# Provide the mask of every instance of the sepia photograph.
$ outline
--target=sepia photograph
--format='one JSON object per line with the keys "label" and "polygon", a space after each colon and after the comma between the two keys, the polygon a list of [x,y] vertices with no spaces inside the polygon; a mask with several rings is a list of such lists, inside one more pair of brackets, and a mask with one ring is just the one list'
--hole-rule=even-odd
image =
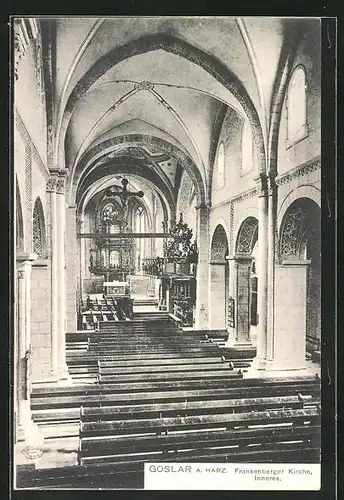
{"label": "sepia photograph", "polygon": [[321,288],[322,110],[321,104],[322,18],[312,17],[209,17],[195,16],[151,17],[26,16],[11,18],[12,41],[13,183],[14,221],[12,450],[14,490],[321,490],[322,352]]}

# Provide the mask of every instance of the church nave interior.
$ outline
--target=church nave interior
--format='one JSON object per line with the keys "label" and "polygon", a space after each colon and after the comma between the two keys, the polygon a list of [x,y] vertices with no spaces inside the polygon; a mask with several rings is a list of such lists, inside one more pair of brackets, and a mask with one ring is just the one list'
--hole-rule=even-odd
{"label": "church nave interior", "polygon": [[321,175],[320,18],[227,17],[68,17],[20,17],[13,19],[13,134],[14,232],[13,385],[15,484],[17,488],[143,489],[143,464],[148,461],[184,462],[319,463],[320,457],[321,264],[320,225]]}

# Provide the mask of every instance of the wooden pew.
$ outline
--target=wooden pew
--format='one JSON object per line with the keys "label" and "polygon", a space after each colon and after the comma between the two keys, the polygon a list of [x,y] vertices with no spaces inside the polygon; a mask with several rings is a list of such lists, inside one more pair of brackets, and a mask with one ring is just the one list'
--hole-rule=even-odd
{"label": "wooden pew", "polygon": [[[120,374],[105,374],[101,372],[99,373],[98,380],[100,384],[113,382],[120,383],[150,381],[173,381],[173,383],[189,379],[195,380],[199,379],[203,380],[206,376],[206,381],[212,378],[217,379],[227,379],[228,377],[232,377],[232,373],[228,370],[219,370],[210,370],[205,373],[205,370],[197,371],[191,371],[167,372],[149,373],[145,372],[137,374],[132,372]],[[236,376],[235,372],[233,376]]]}
{"label": "wooden pew", "polygon": [[293,396],[267,397],[257,398],[223,399],[208,401],[192,401],[161,403],[120,405],[116,406],[90,407],[80,407],[80,418],[81,422],[115,420],[119,418],[130,418],[135,414],[135,418],[144,417],[155,418],[169,416],[177,416],[198,415],[206,414],[210,411],[218,413],[258,411],[283,408],[301,409],[307,406],[313,405],[315,406],[319,404],[319,399],[314,400],[312,396]]}
{"label": "wooden pew", "polygon": [[[81,421],[80,425],[79,464],[109,462],[116,463],[121,459],[128,459],[130,454],[135,453],[134,461],[139,458],[149,461],[153,459],[161,461],[170,459],[173,451],[173,458],[180,461],[184,459],[195,460],[201,457],[207,457],[209,461],[217,456],[228,461],[237,461],[238,455],[259,461],[261,452],[269,452],[276,462],[281,461],[281,451],[288,449],[290,459],[294,452],[302,452],[316,450],[319,445],[320,415],[318,408],[307,408],[303,409],[274,409],[267,411],[214,413],[210,408],[208,414],[177,417],[139,418],[135,415],[131,418],[108,421]],[[286,456],[282,452],[283,462]],[[253,453],[252,445],[256,447]],[[258,427],[251,429],[253,425]]]}
{"label": "wooden pew", "polygon": [[[176,351],[161,353],[157,356],[154,352],[143,352],[141,355],[136,353],[134,355],[132,351],[123,353],[124,352],[116,352],[108,351],[106,354],[102,352],[100,354],[90,351],[89,352],[77,353],[74,352],[68,353],[67,360],[68,364],[83,363],[93,363],[99,360],[110,361],[128,361],[156,359],[164,360],[165,359],[177,359],[181,358],[180,354]],[[221,357],[221,353],[217,350],[204,352],[204,350],[200,350],[186,351],[182,357],[191,359],[195,358]]]}
{"label": "wooden pew", "polygon": [[191,356],[198,353],[202,356],[211,356],[220,354],[220,350],[209,348],[206,352],[204,348],[192,347],[189,348],[181,346],[169,347],[148,347],[142,346],[138,347],[132,346],[134,347],[130,347],[119,349],[94,349],[88,353],[98,355],[98,358],[101,358],[106,355],[116,356],[137,355],[142,357],[147,355],[150,356],[159,356],[163,354],[177,354],[181,357],[185,357],[183,355],[189,355]]}
{"label": "wooden pew", "polygon": [[31,394],[31,407],[35,410],[47,408],[67,408],[85,406],[104,406],[115,405],[195,401],[199,400],[206,401],[217,399],[264,397],[275,397],[301,394],[307,396],[319,397],[320,391],[319,381],[314,377],[305,377],[305,381],[299,378],[243,379],[241,375],[229,371],[231,375],[224,379],[174,381],[172,385],[170,381],[90,385],[69,387],[57,387],[52,389],[42,388],[36,388]]}
{"label": "wooden pew", "polygon": [[103,360],[97,362],[100,367],[117,367],[121,368],[130,367],[136,368],[137,367],[148,367],[150,366],[157,367],[173,365],[184,365],[213,364],[224,363],[225,359],[219,355],[215,357],[204,357],[200,359],[198,358],[179,358],[163,359],[155,358],[145,359],[113,361],[109,361]]}

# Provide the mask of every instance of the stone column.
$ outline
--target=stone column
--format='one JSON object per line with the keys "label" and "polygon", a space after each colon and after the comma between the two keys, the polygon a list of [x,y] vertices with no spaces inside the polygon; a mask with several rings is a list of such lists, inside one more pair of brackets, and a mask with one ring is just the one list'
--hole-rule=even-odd
{"label": "stone column", "polygon": [[77,306],[79,302],[79,296],[77,296],[77,291],[79,287],[78,278],[79,261],[80,255],[78,255],[77,227],[76,214],[76,205],[70,205],[67,211],[68,215],[67,220],[66,243],[66,253],[67,251],[66,259],[67,263],[66,282],[66,294],[67,332],[75,332],[77,328]]}
{"label": "stone column", "polygon": [[39,444],[42,440],[37,425],[33,423],[30,407],[31,374],[30,365],[31,343],[31,322],[30,318],[31,308],[30,292],[31,278],[31,268],[32,262],[38,257],[34,254],[30,253],[18,252],[16,256],[18,279],[17,294],[18,312],[16,330],[17,353],[18,353],[16,372],[16,395],[17,403],[16,414],[17,418],[16,433],[16,442],[25,441],[31,444]]}
{"label": "stone column", "polygon": [[267,240],[268,246],[267,269],[268,284],[267,303],[267,327],[266,362],[267,367],[274,360],[275,338],[275,334],[274,330],[275,324],[275,254],[276,237],[277,213],[277,187],[274,174],[269,174],[268,199]]}
{"label": "stone column", "polygon": [[283,260],[281,265],[277,265],[275,271],[275,291],[276,295],[275,306],[274,350],[273,357],[270,362],[268,368],[272,370],[299,370],[305,368],[306,354],[306,319],[307,297],[307,274],[310,261],[300,261],[295,259]]}
{"label": "stone column", "polygon": [[230,335],[229,342],[232,345],[251,344],[250,333],[250,308],[251,268],[252,256],[237,255],[228,258],[230,268],[229,269],[230,282],[229,291],[229,296],[234,298],[234,328],[229,328]]}
{"label": "stone column", "polygon": [[50,209],[48,212],[50,216],[48,227],[50,233],[49,244],[51,263],[51,367],[52,377],[57,380],[58,378],[58,276],[57,278],[58,268],[57,239],[57,211],[56,200],[57,174],[53,173],[50,177],[47,183],[47,190]]}
{"label": "stone column", "polygon": [[58,354],[58,376],[59,380],[64,381],[69,379],[68,369],[66,362],[66,344],[65,340],[66,332],[66,273],[65,269],[66,265],[65,252],[65,228],[66,216],[65,193],[65,178],[63,175],[59,175],[56,188],[56,202],[57,224],[57,278],[58,316],[57,314],[58,344],[57,348]]}
{"label": "stone column", "polygon": [[211,260],[210,263],[210,287],[209,304],[210,316],[209,329],[218,329],[222,330],[226,328],[226,270],[227,262]]}
{"label": "stone column", "polygon": [[[83,295],[83,286],[84,272],[85,258],[85,254],[84,239],[80,237],[78,240],[79,263],[79,299],[81,299]],[[79,233],[83,233],[84,231],[84,217],[80,215],[77,219],[77,229]]]}
{"label": "stone column", "polygon": [[196,220],[198,253],[198,258],[196,284],[196,293],[195,326],[196,329],[209,329],[209,229],[210,207],[205,204],[201,204],[196,207]]}
{"label": "stone column", "polygon": [[268,204],[267,181],[266,175],[263,173],[258,181],[258,200],[259,220],[258,253],[256,262],[258,279],[258,303],[257,348],[257,355],[254,364],[257,369],[263,369],[266,363],[267,345],[267,307],[268,285],[268,273],[267,269],[268,249],[267,228],[268,224]]}

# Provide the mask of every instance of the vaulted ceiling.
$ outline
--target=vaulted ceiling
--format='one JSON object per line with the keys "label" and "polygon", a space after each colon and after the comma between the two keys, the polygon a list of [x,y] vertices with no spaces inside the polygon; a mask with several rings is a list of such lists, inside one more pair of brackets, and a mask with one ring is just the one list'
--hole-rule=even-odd
{"label": "vaulted ceiling", "polygon": [[56,137],[55,160],[69,171],[70,202],[84,199],[97,182],[101,190],[102,180],[112,175],[133,175],[139,188],[155,186],[167,204],[176,203],[182,170],[186,171],[194,183],[198,201],[209,199],[209,186],[214,130],[222,124],[219,117],[224,116],[223,110],[230,106],[251,122],[261,140],[265,141],[273,85],[283,41],[284,20],[276,18],[245,18],[159,17],[115,18],[57,18],[56,23]]}

